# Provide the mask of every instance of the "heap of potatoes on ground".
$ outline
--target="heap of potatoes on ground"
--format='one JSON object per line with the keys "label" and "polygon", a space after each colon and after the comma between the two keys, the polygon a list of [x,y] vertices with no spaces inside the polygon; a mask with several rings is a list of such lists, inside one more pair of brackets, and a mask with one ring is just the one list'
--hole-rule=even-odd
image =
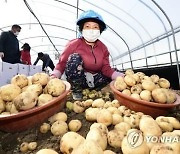
{"label": "heap of potatoes on ground", "polygon": [[[87,121],[92,122],[90,129],[86,136],[82,136],[78,132],[81,128],[83,124],[80,120],[76,119],[70,120],[68,123],[68,117],[67,113],[61,111],[48,118],[47,122],[42,123],[39,129],[41,133],[46,133],[49,131],[55,136],[61,136],[58,152],[52,149],[42,149],[37,152],[37,154],[57,154],[60,152],[66,154],[112,154],[116,153],[108,149],[108,145],[123,152],[123,154],[180,154],[180,123],[175,117],[170,117],[160,116],[154,119],[154,118],[141,112],[135,112],[122,105],[116,100],[108,100],[103,97],[93,99],[92,94],[90,97],[81,101],[66,102],[66,108],[72,112],[79,114],[84,113],[84,117]],[[4,116],[13,112],[5,106],[11,101],[11,110],[13,106],[16,110],[16,114],[22,110],[27,110],[39,105],[47,104],[52,99],[57,97],[65,90],[65,86],[60,79],[50,79],[46,74],[38,73],[28,79],[26,84],[22,86],[22,82],[17,82],[18,76],[24,76],[22,75],[18,75],[13,78],[11,84],[0,87],[1,104],[4,104],[5,108],[2,112]],[[135,90],[131,90],[131,87],[141,83],[141,91],[148,90],[151,94],[151,99],[147,99],[147,101],[151,101],[159,103],[173,103],[177,98],[168,100],[169,95],[166,94],[165,90],[161,91],[166,96],[166,100],[156,99],[152,95],[153,88],[149,89],[142,88],[144,87],[153,87],[151,86],[144,86],[144,81],[134,82],[130,85],[126,83],[127,75],[130,79],[135,74],[132,70],[128,70],[123,80],[117,78],[114,85],[115,87],[122,92],[126,89],[130,91],[139,91],[139,89]],[[38,145],[36,141],[29,142],[31,143],[23,142],[20,146],[20,151],[25,153],[29,150],[32,151],[36,149]],[[160,83],[160,79],[154,83],[155,87],[161,89],[163,88],[170,92],[169,86],[162,87]],[[144,75],[145,76],[141,78],[142,73],[139,73],[139,78],[143,80],[147,79],[148,83],[153,80]],[[118,89],[121,86],[117,83],[123,83],[126,88],[122,89]],[[31,96],[21,94],[30,92]],[[3,88],[7,86],[11,86],[9,90]],[[49,95],[44,98],[39,97],[42,95]],[[143,139],[138,142],[134,142],[139,138]],[[56,85],[61,88],[57,89],[53,87]],[[38,81],[37,82],[32,78],[37,78],[38,75]],[[28,88],[35,85],[38,87]],[[29,98],[33,99],[28,103]],[[87,94],[85,90],[83,94]],[[142,97],[139,92],[139,97]],[[35,93],[33,97],[32,92]],[[42,78],[44,82],[41,82]],[[60,85],[57,85],[58,81]],[[56,84],[51,84],[55,82]]]}

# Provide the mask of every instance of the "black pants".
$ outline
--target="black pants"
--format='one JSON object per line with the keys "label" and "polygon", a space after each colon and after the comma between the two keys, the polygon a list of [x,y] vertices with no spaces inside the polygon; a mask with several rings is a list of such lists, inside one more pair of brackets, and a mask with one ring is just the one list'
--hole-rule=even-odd
{"label": "black pants", "polygon": [[111,80],[111,79],[105,76],[100,72],[96,73],[94,76],[94,83],[95,87],[94,88],[90,88],[87,83],[86,78],[84,73],[83,62],[83,61],[80,55],[76,53],[72,54],[71,54],[66,65],[65,73],[67,77],[67,81],[70,82],[72,87],[71,88],[72,90],[77,92],[83,91],[81,90],[85,88],[96,89],[100,89],[104,86],[108,84]]}
{"label": "black pants", "polygon": [[[50,67],[52,71],[53,71],[55,67],[53,62],[54,61],[50,60],[48,67]],[[43,72],[45,67],[46,67],[46,63],[43,63],[42,70]]]}

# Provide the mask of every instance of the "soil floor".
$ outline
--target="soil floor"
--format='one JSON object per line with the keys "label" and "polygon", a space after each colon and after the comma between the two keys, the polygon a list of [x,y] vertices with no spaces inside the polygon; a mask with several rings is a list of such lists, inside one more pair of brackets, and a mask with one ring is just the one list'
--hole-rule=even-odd
{"label": "soil floor", "polygon": [[[21,154],[20,150],[19,148],[22,142],[28,142],[36,141],[38,146],[37,147],[34,151],[29,151],[25,153],[27,154],[34,154],[39,150],[45,148],[51,148],[61,154],[59,148],[61,136],[53,136],[51,132],[49,131],[43,135],[39,130],[41,124],[38,125],[25,131],[14,133],[8,133],[1,131],[0,132],[0,154]],[[85,137],[87,133],[88,133],[90,125],[93,123],[86,121],[84,114],[85,113],[78,114],[70,111],[66,109],[63,109],[63,112],[66,112],[68,116],[68,119],[67,124],[70,120],[74,119],[78,119],[81,120],[82,124],[82,127],[78,133]],[[180,120],[180,109],[177,109],[175,110],[169,114],[169,116],[173,116]],[[109,146],[108,147],[107,149],[109,149],[113,151],[118,154],[120,154],[122,153],[120,149],[115,149]],[[179,92],[180,91],[176,92],[179,93]]]}

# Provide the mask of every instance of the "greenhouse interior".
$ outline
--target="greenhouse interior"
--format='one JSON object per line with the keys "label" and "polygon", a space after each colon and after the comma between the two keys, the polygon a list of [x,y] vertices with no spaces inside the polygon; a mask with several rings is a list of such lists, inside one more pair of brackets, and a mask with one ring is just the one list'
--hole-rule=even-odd
{"label": "greenhouse interior", "polygon": [[[0,121],[0,154],[18,154],[22,153],[33,154],[137,154],[180,154],[180,70],[179,66],[180,52],[180,0],[174,0],[77,0],[0,0],[0,7]],[[8,62],[5,57],[11,54],[9,49],[13,47],[12,43],[15,38],[18,44],[19,62]],[[26,43],[29,47],[30,64],[22,62],[22,54]],[[85,36],[90,37],[90,30],[98,33],[98,38],[90,42]],[[7,37],[3,40],[3,34],[12,35],[6,33],[13,33],[13,39],[6,43]],[[48,65],[40,57],[40,53],[49,57]],[[19,32],[18,37],[13,30],[13,25],[19,26]]]}

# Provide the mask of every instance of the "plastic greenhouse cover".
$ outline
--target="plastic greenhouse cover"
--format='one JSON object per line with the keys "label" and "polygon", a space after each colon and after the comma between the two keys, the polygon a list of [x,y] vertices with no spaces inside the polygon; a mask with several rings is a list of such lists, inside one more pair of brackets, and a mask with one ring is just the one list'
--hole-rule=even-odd
{"label": "plastic greenhouse cover", "polygon": [[[9,30],[13,24],[19,24],[22,28],[20,35],[18,36],[20,47],[26,42],[30,44],[31,48],[32,63],[35,61],[38,52],[48,53],[55,62],[57,62],[57,58],[62,52],[65,46],[68,41],[77,37],[78,33],[76,25],[76,21],[78,17],[83,11],[91,9],[101,14],[108,27],[106,31],[103,32],[100,38],[107,46],[110,52],[110,58],[112,66],[120,69],[134,67],[141,67],[149,65],[159,65],[165,63],[177,62],[177,54],[180,54],[179,50],[180,46],[180,20],[179,16],[180,12],[179,8],[180,4],[180,0],[99,0],[25,0],[0,0],[0,30],[5,31]],[[169,52],[172,51],[171,58]]]}

